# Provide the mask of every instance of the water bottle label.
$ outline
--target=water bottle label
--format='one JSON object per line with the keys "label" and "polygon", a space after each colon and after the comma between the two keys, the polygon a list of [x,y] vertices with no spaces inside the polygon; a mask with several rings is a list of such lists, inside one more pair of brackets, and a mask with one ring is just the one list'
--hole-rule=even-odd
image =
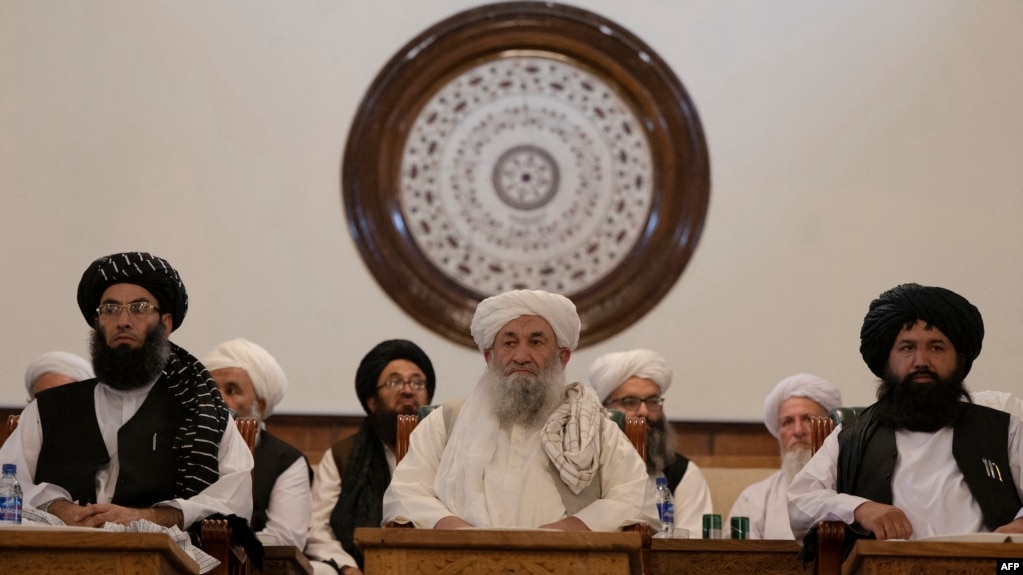
{"label": "water bottle label", "polygon": [[0,523],[21,523],[22,509],[22,503],[21,498],[15,497],[0,497]]}

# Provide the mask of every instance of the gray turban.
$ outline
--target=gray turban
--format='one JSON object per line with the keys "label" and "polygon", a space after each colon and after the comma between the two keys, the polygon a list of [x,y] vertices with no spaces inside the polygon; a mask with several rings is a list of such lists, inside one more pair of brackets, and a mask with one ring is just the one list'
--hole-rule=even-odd
{"label": "gray turban", "polygon": [[898,286],[885,292],[872,302],[864,319],[860,335],[861,342],[860,349],[861,355],[872,372],[879,377],[883,377],[893,345],[901,330],[919,320],[938,328],[951,341],[957,353],[964,355],[963,376],[968,374],[976,357],[980,354],[984,333],[983,321],[979,310],[963,297],[945,288],[924,286],[913,283]]}
{"label": "gray turban", "polygon": [[809,399],[819,404],[829,413],[834,409],[842,406],[840,390],[823,378],[811,374],[801,373],[786,378],[780,381],[764,400],[764,415],[765,425],[770,433],[775,437],[779,437],[779,410],[782,403],[786,400],[793,397],[800,397]]}
{"label": "gray turban", "polygon": [[642,349],[637,349],[629,351],[609,353],[600,357],[592,363],[589,372],[589,383],[595,390],[602,403],[621,385],[627,380],[633,377],[651,380],[659,387],[662,396],[669,388],[672,381],[672,371],[663,356],[654,351]]}
{"label": "gray turban", "polygon": [[220,343],[201,360],[209,372],[230,367],[244,370],[252,381],[256,396],[267,403],[262,415],[264,419],[271,415],[275,406],[282,400],[288,385],[286,375],[274,357],[261,346],[245,339],[239,338]]}
{"label": "gray turban", "polygon": [[92,367],[89,361],[77,355],[68,352],[58,351],[51,351],[36,358],[26,367],[25,378],[26,390],[31,394],[32,383],[42,375],[48,373],[54,373],[66,376],[78,381],[90,379],[95,377]]}
{"label": "gray turban", "polygon": [[78,287],[77,300],[81,312],[89,325],[93,326],[97,317],[96,311],[104,292],[109,286],[121,283],[133,284],[143,287],[157,299],[161,313],[170,313],[172,317],[172,332],[180,326],[187,312],[188,302],[187,293],[178,273],[166,260],[144,252],[127,252],[103,257],[96,260],[84,271]]}
{"label": "gray turban", "polygon": [[523,316],[539,316],[550,324],[556,337],[558,347],[574,350],[578,344],[581,323],[574,303],[565,296],[538,290],[515,290],[496,295],[483,300],[477,306],[471,325],[470,332],[481,352],[491,348],[500,329],[509,322]]}

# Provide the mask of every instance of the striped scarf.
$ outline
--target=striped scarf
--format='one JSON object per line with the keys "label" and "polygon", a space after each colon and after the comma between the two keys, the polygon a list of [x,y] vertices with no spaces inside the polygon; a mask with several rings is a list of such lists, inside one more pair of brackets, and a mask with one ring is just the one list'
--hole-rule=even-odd
{"label": "striped scarf", "polygon": [[219,479],[219,446],[228,422],[228,410],[222,399],[213,379],[205,368],[196,358],[174,343],[170,343],[171,349],[170,357],[161,377],[166,379],[170,392],[186,410],[187,415],[174,440],[174,450],[178,457],[178,494],[185,498],[194,496]]}

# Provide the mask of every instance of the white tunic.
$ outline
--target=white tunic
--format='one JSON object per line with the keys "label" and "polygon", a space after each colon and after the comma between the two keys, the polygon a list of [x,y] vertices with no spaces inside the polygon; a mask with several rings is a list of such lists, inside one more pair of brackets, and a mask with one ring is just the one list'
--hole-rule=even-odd
{"label": "white tunic", "polygon": [[[952,456],[952,428],[944,428],[934,433],[897,431],[895,435],[898,457],[895,465],[892,482],[893,505],[904,511],[912,526],[911,540],[932,536],[987,532],[979,506],[966,485],[964,477]],[[795,477],[788,491],[789,501],[788,510],[794,535],[801,541],[810,527],[823,520],[835,520],[853,524],[855,508],[868,500],[853,495],[836,493],[839,426],[825,441],[813,458]],[[1020,437],[1021,421],[1010,416],[1008,438],[1010,470],[1001,470],[1004,481],[1012,481],[1023,500],[1023,444]],[[1022,508],[1015,517],[1023,516]]]}
{"label": "white tunic", "polygon": [[[541,445],[540,429],[527,430],[517,426],[509,430],[503,429],[498,433],[494,454],[485,472],[484,485],[486,504],[493,527],[533,528],[566,518],[566,509],[548,468],[549,460]],[[613,531],[627,525],[644,522],[658,525],[653,495],[643,461],[625,435],[615,425],[602,425],[599,461],[602,497],[575,514],[591,531]],[[383,502],[383,521],[411,522],[417,527],[432,528],[440,519],[454,514],[437,498],[433,485],[447,439],[443,410],[437,410],[420,422],[411,436],[409,452],[396,468]]]}
{"label": "white tunic", "polygon": [[[330,517],[341,495],[343,487],[339,470],[334,459],[333,450],[328,448],[316,469],[314,479],[312,493],[312,516],[305,553],[310,558],[317,561],[333,560],[342,568],[348,566],[357,567],[357,563],[337,538],[330,524]],[[394,472],[396,458],[392,449],[382,442],[390,471]],[[334,570],[319,563],[313,562],[314,572],[334,574]]]}
{"label": "white tunic", "polygon": [[[153,505],[174,507],[182,511],[185,527],[212,514],[236,515],[250,519],[252,507],[252,479],[253,458],[232,417],[220,443],[218,455],[220,478],[194,497],[169,500]],[[111,461],[96,472],[96,503],[111,503],[119,472],[117,433],[121,426],[130,420],[142,405],[154,384],[128,391],[115,390],[106,385],[96,385],[94,391],[97,420]],[[23,489],[24,503],[36,507],[57,499],[71,499],[70,494],[62,487],[49,483],[36,484],[32,482],[42,444],[42,431],[37,402],[31,401],[21,413],[18,426],[0,450],[0,461],[17,464],[17,475]]]}
{"label": "white tunic", "polygon": [[744,516],[749,518],[749,539],[763,539],[786,540],[794,538],[790,524],[787,507],[788,503],[787,493],[789,482],[784,471],[779,469],[775,473],[764,479],[749,486],[740,493],[729,514],[729,526],[732,517],[740,517]]}

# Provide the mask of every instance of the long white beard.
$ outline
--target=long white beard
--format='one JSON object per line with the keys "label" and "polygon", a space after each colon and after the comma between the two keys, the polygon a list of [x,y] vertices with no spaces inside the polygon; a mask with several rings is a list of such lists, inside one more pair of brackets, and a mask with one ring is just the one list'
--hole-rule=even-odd
{"label": "long white beard", "polygon": [[562,402],[566,383],[563,364],[555,360],[541,370],[538,375],[520,373],[505,377],[495,362],[489,363],[481,379],[481,384],[491,398],[492,409],[502,427],[515,424],[530,427],[543,423]]}
{"label": "long white beard", "polygon": [[810,448],[802,446],[797,446],[787,451],[783,451],[781,455],[781,467],[784,472],[787,479],[791,481],[798,472],[808,463],[812,456]]}

